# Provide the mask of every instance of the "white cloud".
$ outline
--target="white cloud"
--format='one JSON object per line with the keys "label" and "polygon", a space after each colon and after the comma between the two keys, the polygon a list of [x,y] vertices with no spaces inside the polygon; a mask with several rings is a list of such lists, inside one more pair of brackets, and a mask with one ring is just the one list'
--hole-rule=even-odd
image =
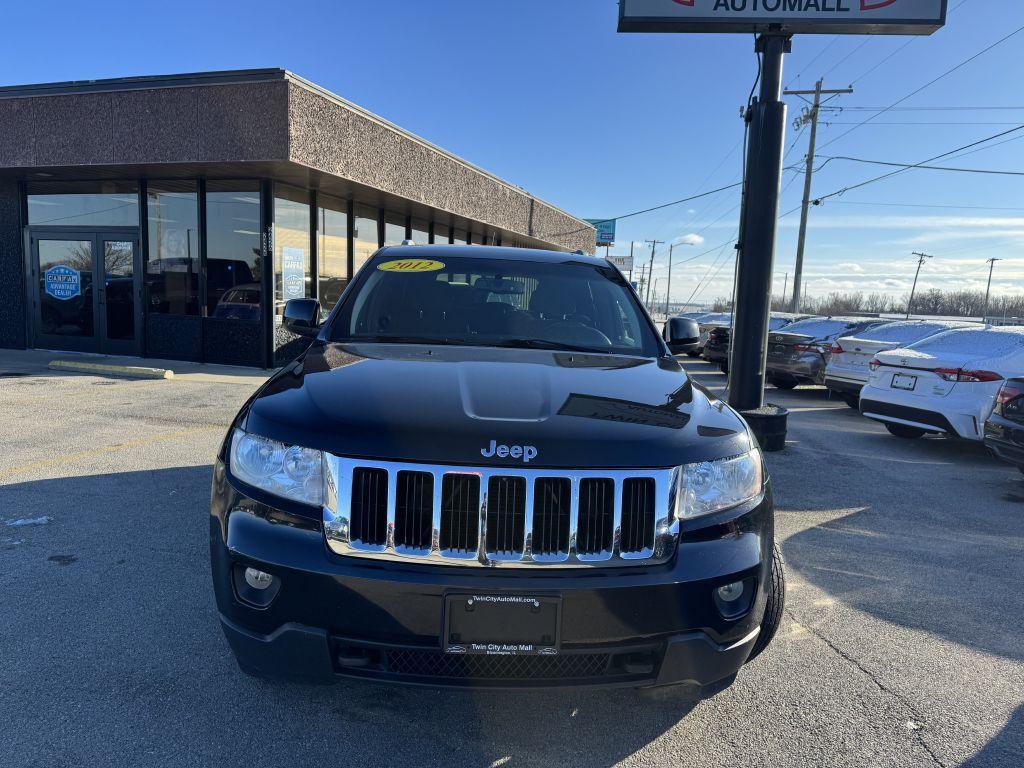
{"label": "white cloud", "polygon": [[674,240],[674,244],[702,245],[705,241],[705,237],[695,233],[690,233],[679,237]]}

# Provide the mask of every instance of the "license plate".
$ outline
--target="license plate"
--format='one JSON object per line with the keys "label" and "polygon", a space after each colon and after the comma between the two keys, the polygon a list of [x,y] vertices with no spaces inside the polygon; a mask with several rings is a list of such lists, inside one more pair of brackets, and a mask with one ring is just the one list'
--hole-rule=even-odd
{"label": "license plate", "polygon": [[892,388],[911,391],[915,389],[917,381],[917,377],[903,374],[894,374],[891,383]]}
{"label": "license plate", "polygon": [[556,596],[500,595],[460,595],[446,595],[445,605],[443,649],[446,653],[513,656],[522,655],[557,655],[560,642],[561,598]]}

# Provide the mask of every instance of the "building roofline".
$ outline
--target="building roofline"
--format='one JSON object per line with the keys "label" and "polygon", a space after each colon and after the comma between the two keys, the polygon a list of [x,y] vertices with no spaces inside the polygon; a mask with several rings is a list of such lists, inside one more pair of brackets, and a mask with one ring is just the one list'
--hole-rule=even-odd
{"label": "building roofline", "polygon": [[0,86],[0,99],[26,98],[137,90],[282,81],[292,83],[344,107],[377,124],[448,158],[518,194],[531,198],[537,203],[579,222],[585,226],[592,226],[580,218],[495,175],[479,166],[312,82],[287,70],[279,68],[258,68],[256,69],[230,70],[70,81],[9,86]]}

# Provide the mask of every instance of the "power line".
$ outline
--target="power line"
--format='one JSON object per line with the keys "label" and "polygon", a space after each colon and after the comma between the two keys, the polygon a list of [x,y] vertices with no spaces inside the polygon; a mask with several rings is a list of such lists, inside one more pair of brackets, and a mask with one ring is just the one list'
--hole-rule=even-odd
{"label": "power line", "polygon": [[819,166],[816,170],[823,168],[832,160],[841,160],[869,164],[903,168],[904,169],[922,169],[981,174],[1019,176],[1024,176],[1024,171],[1016,171],[977,169],[926,165],[921,163],[911,164],[873,160],[847,156],[821,156],[826,158],[826,162]]}
{"label": "power line", "polygon": [[[932,80],[899,99],[887,108],[868,118],[827,142],[822,148],[826,147],[848,135],[863,125],[874,120],[874,118],[894,108],[980,57],[1024,30],[1024,26],[1022,26],[947,70]],[[909,42],[902,47],[905,47],[920,38],[912,38]],[[865,76],[861,76],[850,85],[854,84]]]}
{"label": "power line", "polygon": [[972,210],[1003,211],[1024,212],[1024,207],[997,207],[962,205],[936,204],[920,204],[889,202],[879,202],[838,200],[831,203],[835,205],[852,205],[882,207],[916,208],[933,209]]}
{"label": "power line", "polygon": [[845,187],[835,192],[816,198],[813,202],[817,205],[830,198],[841,195],[847,192],[905,172],[911,169],[946,157],[962,151],[1010,134],[1024,130],[1024,124],[1017,127],[971,143],[955,149],[924,160],[917,164],[896,170],[851,186]]}
{"label": "power line", "polygon": [[[872,122],[869,127],[880,126],[913,126],[922,127],[941,126],[964,125],[986,125],[990,126],[1003,125],[1016,125],[1016,122],[967,121],[883,121],[879,122]],[[848,122],[829,120],[821,123],[827,126],[840,125],[859,125],[861,124],[853,121]]]}
{"label": "power line", "polygon": [[882,107],[848,106],[829,108],[839,112],[848,111],[891,112],[933,112],[956,111],[1024,111],[1024,106],[964,106],[893,107]]}

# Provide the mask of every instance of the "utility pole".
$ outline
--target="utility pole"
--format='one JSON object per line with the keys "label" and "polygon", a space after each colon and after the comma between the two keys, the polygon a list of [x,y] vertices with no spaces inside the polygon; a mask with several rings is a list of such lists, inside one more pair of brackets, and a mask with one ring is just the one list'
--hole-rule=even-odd
{"label": "utility pole", "polygon": [[782,299],[784,303],[788,287],[788,271],[784,278],[784,288],[782,294]]}
{"label": "utility pole", "polygon": [[650,302],[651,286],[656,245],[665,243],[664,241],[648,240],[644,243],[649,243],[651,246],[650,266],[648,272],[648,280],[646,298],[646,303],[649,312],[650,308]]}
{"label": "utility pole", "polygon": [[[670,245],[668,268],[668,280],[666,293],[665,312],[667,318],[669,314],[669,310],[671,290],[672,262],[672,256],[675,244]],[[694,245],[694,243],[679,243],[683,245]]]}
{"label": "utility pole", "polygon": [[988,314],[989,301],[992,278],[993,271],[995,262],[1002,260],[1004,260],[999,258],[991,258],[987,260],[990,267],[987,287],[986,291],[984,308],[982,320],[985,321]]}
{"label": "utility pole", "polygon": [[906,315],[906,319],[908,319],[912,309],[914,296],[916,292],[916,287],[920,270],[926,259],[935,258],[931,255],[919,252],[914,252],[911,254],[918,257],[918,263],[911,293],[908,302]]}
{"label": "utility pole", "polygon": [[784,95],[800,96],[813,94],[814,100],[811,109],[795,120],[798,127],[811,123],[811,129],[807,156],[803,197],[797,249],[793,295],[791,311],[795,313],[800,311],[802,283],[802,274],[805,245],[816,144],[816,135],[822,95],[853,94],[853,88],[826,90],[822,88],[823,80],[819,78],[813,91],[805,90],[784,90]]}
{"label": "utility pole", "polygon": [[628,278],[630,282],[632,282],[633,274],[633,267],[634,247],[634,243],[632,240],[630,243],[630,263],[629,276]]}

